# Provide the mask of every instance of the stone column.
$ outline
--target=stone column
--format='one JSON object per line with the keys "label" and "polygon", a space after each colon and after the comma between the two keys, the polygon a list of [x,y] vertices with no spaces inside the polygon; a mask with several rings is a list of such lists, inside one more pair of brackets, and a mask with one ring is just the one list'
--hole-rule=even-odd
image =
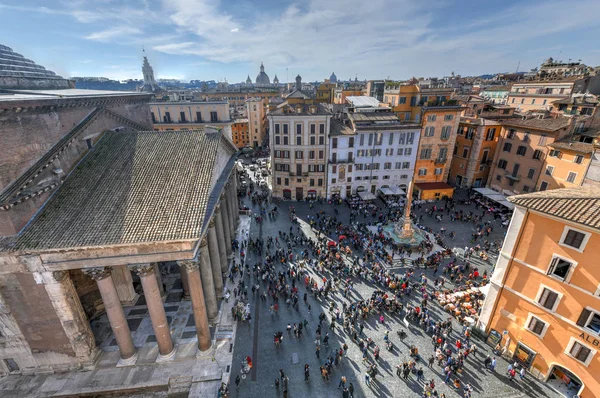
{"label": "stone column", "polygon": [[228,204],[227,206],[230,226],[230,230],[232,235],[232,239],[235,240],[236,238],[236,233],[235,235],[236,227],[234,221],[234,209],[233,211],[234,203],[233,198],[231,194],[231,188],[232,186],[230,182],[228,182],[225,189],[226,200]]}
{"label": "stone column", "polygon": [[155,272],[157,281],[157,283],[160,293],[161,297],[165,297],[165,289],[162,281],[162,277],[159,264],[158,262],[152,264],[154,267]]}
{"label": "stone column", "polygon": [[129,266],[139,275],[141,281],[149,313],[159,349],[159,355],[156,362],[159,362],[174,358],[176,350],[173,344],[160,292],[156,275],[156,264],[147,263],[145,264],[137,264]]}
{"label": "stone column", "polygon": [[212,217],[209,223],[208,234],[208,246],[214,284],[217,298],[221,299],[223,295],[223,279],[221,269],[221,264],[216,231],[214,219]]}
{"label": "stone column", "polygon": [[134,346],[130,330],[121,305],[119,297],[110,273],[112,269],[103,267],[91,268],[83,269],[83,272],[96,281],[99,289],[112,330],[120,352],[120,359],[117,366],[129,366],[134,365],[137,359],[137,352]]}
{"label": "stone column", "polygon": [[225,238],[220,206],[218,203],[213,216],[215,220],[217,237],[219,250],[219,255],[221,267],[221,273],[226,274],[228,269],[227,265],[227,256]]}
{"label": "stone column", "polygon": [[118,294],[120,299],[123,306],[130,306],[134,305],[137,300],[138,296],[133,287],[133,283],[131,273],[126,265],[119,265],[112,268],[111,276],[115,285]]}
{"label": "stone column", "polygon": [[225,234],[226,244],[226,252],[228,256],[232,254],[233,250],[232,249],[232,232],[230,226],[227,206],[227,202],[225,198],[224,194],[221,194],[221,206],[222,210],[221,212],[223,225]]}
{"label": "stone column", "polygon": [[234,202],[234,208],[235,220],[234,220],[236,225],[239,225],[239,197],[237,193],[237,188],[238,190],[237,183],[237,171],[236,173],[234,169],[233,176],[233,182]]}
{"label": "stone column", "polygon": [[185,269],[180,263],[179,267],[181,278],[183,293],[183,299],[186,300],[190,300],[190,294],[189,287],[188,274]]}
{"label": "stone column", "polygon": [[181,261],[179,263],[187,277],[189,282],[193,313],[194,317],[198,341],[198,349],[201,351],[207,351],[211,346],[211,339],[208,321],[206,304],[204,297],[203,286],[200,275],[198,262],[192,261]]}
{"label": "stone column", "polygon": [[201,241],[200,248],[200,271],[208,319],[211,323],[217,320],[218,314],[217,300],[214,283],[211,264],[207,238],[204,236]]}
{"label": "stone column", "polygon": [[59,319],[60,319],[63,329],[70,342],[76,357],[85,366],[89,366],[93,363],[95,355],[98,351],[96,345],[94,336],[72,280],[71,279],[68,271],[55,271],[53,272],[44,272],[43,277],[46,291]]}

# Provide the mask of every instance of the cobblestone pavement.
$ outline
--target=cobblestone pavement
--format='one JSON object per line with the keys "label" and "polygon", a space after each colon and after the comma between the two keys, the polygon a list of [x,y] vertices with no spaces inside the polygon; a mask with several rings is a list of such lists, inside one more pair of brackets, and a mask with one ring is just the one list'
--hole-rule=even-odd
{"label": "cobblestone pavement", "polygon": [[[406,328],[401,319],[386,317],[386,326],[378,325],[372,316],[365,323],[364,333],[380,346],[379,375],[368,387],[363,379],[367,367],[362,362],[362,355],[358,347],[340,327],[334,333],[324,326],[323,334],[329,330],[330,340],[328,348],[324,346],[318,359],[315,353],[314,335],[320,312],[329,313],[326,309],[331,299],[340,304],[347,299],[337,292],[320,302],[309,294],[308,301],[312,308],[310,314],[302,299],[305,290],[304,283],[299,283],[300,310],[287,309],[281,300],[279,314],[273,316],[269,311],[269,304],[251,296],[252,320],[238,325],[232,365],[231,387],[232,397],[283,397],[282,386],[276,388],[274,382],[281,368],[289,378],[289,397],[342,397],[342,390],[337,388],[342,374],[354,387],[354,397],[422,397],[423,384],[411,376],[407,382],[395,375],[396,364],[409,360],[408,349],[411,344],[417,346],[422,357],[428,358],[433,351],[430,337],[421,329],[412,325],[408,326],[408,336],[403,345],[399,340],[395,331]],[[487,354],[491,354],[491,348],[475,338],[479,351],[475,358],[468,358],[460,378],[463,383],[470,383],[474,389],[473,397],[556,397],[560,396],[528,374],[523,381],[510,381],[505,375],[508,363],[499,358],[495,373],[483,369],[483,360]],[[261,225],[253,221],[250,231],[250,238],[274,236],[280,231],[289,231],[291,224],[287,213],[288,205],[294,205],[305,234],[315,237],[303,220],[321,210],[334,216],[333,206],[328,204],[316,205],[312,210],[307,203],[281,202],[280,215],[275,221],[266,221]],[[440,223],[425,214],[421,223],[438,231],[441,227],[457,232],[455,240],[448,242],[454,247],[464,249],[465,245],[470,245],[471,234],[475,231],[474,223],[450,222],[447,215]],[[447,397],[462,397],[462,389],[456,390],[449,385],[444,385],[441,375],[442,368],[436,365],[430,370],[422,360],[425,380],[434,380],[438,393],[445,393]],[[349,347],[348,355],[339,365],[334,366],[330,381],[321,378],[319,368],[345,341]],[[356,279],[356,290],[349,299],[356,302],[360,297],[368,298],[376,287],[370,282]],[[240,363],[248,354],[252,357],[254,366],[247,378],[242,380],[238,389],[234,384],[235,376],[240,373]],[[308,319],[309,325],[302,338],[297,339],[285,332],[287,323],[298,323]],[[506,229],[497,221],[493,221],[494,230],[489,240],[502,240]],[[435,320],[442,320],[448,317],[435,301],[430,306]],[[396,348],[390,353],[385,348],[383,338],[384,330],[390,330],[391,339]],[[493,261],[485,263],[476,259],[471,262],[480,269],[481,274],[485,270],[491,271]],[[338,218],[344,223],[348,223],[349,213],[347,206],[342,204]],[[273,345],[273,334],[279,331],[284,332],[283,344],[279,347]],[[304,382],[304,364],[310,364],[310,381]],[[246,260],[250,265],[263,260],[250,253]],[[432,204],[427,204],[415,211],[419,216]],[[456,206],[465,210],[480,211],[471,206]],[[412,305],[418,305],[416,295],[407,301]],[[246,204],[255,211],[259,210],[245,198]],[[426,275],[432,280],[431,270],[425,270]],[[393,272],[404,273],[404,269],[394,269]],[[455,321],[454,330],[461,330]],[[414,277],[418,276],[424,271],[418,270]],[[295,251],[299,253],[302,248],[297,247]],[[247,277],[245,281],[255,283]]]}

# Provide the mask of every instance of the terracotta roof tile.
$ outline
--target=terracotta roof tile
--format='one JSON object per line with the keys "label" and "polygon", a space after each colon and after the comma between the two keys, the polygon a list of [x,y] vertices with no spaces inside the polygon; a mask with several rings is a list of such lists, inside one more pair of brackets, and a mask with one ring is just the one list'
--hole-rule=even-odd
{"label": "terracotta roof tile", "polygon": [[17,240],[16,249],[44,249],[129,244],[147,242],[199,239],[211,191],[211,182],[218,153],[221,147],[221,133],[198,130],[182,131],[142,132],[124,133],[108,132],[104,136],[68,178],[43,210]]}
{"label": "terracotta roof tile", "polygon": [[551,190],[532,193],[508,197],[508,200],[516,205],[521,206],[567,220],[576,223],[595,228],[600,228],[600,188],[592,187],[577,187]]}

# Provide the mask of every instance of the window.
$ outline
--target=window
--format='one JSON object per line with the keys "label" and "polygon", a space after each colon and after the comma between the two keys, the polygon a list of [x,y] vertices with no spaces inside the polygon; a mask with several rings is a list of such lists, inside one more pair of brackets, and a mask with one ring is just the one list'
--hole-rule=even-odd
{"label": "window", "polygon": [[361,134],[360,137],[360,141],[359,145],[362,146],[364,145],[364,142],[365,134]]}
{"label": "window", "polygon": [[172,122],[170,114],[170,112],[165,112],[165,116],[163,117],[164,121],[165,122],[170,123]]}
{"label": "window", "polygon": [[297,176],[301,176],[302,174],[302,164],[296,164],[296,172]]}
{"label": "window", "polygon": [[283,127],[283,134],[287,134],[289,133],[288,129],[289,131],[289,126],[288,124],[284,124]]}
{"label": "window", "polygon": [[572,339],[572,343],[568,353],[570,356],[587,365],[588,365],[591,360],[592,356],[592,350],[576,341]]}
{"label": "window", "polygon": [[422,148],[420,155],[420,159],[429,159],[431,156],[432,151],[431,148],[424,148],[423,150]]}
{"label": "window", "polygon": [[512,148],[512,144],[510,143],[505,143],[503,147],[503,151],[506,152],[510,152]]}
{"label": "window", "polygon": [[556,158],[560,157],[561,152],[557,150],[550,150],[549,155],[551,157],[558,157]]}
{"label": "window", "polygon": [[553,276],[565,282],[570,272],[574,267],[574,264],[566,259],[559,257],[555,255],[550,262],[550,266],[547,274]]}
{"label": "window", "polygon": [[280,134],[280,124],[275,124],[275,134]]}
{"label": "window", "polygon": [[324,143],[325,137],[321,136],[319,138],[319,145],[324,145]]}
{"label": "window", "polygon": [[398,148],[397,150],[397,154],[398,156],[402,156],[403,154],[403,148]]}
{"label": "window", "polygon": [[154,123],[156,123],[156,118],[154,112],[151,112],[151,116],[153,124]]}
{"label": "window", "polygon": [[[202,116],[200,111],[196,111],[196,122],[202,122]],[[276,126],[278,126],[277,124]]]}
{"label": "window", "polygon": [[404,155],[406,156],[410,156],[412,152],[412,148],[405,148]]}
{"label": "window", "polygon": [[[323,150],[319,150],[319,159],[324,159],[324,152]],[[349,160],[350,162],[350,159]]]}
{"label": "window", "polygon": [[463,153],[462,156],[463,158],[467,158],[468,157],[469,147],[465,146],[463,149]]}
{"label": "window", "polygon": [[318,181],[317,185],[319,186],[323,186],[323,179],[318,179]]}
{"label": "window", "polygon": [[319,134],[324,134],[325,132],[325,124],[320,124],[319,127]]}
{"label": "window", "polygon": [[444,126],[443,128],[442,126],[441,138],[442,140],[446,140],[449,139],[451,130],[451,126]]}
{"label": "window", "polygon": [[392,163],[390,162],[385,162],[384,165],[384,170],[390,170],[392,165]]}
{"label": "window", "polygon": [[395,169],[401,169],[401,163],[403,162],[396,162],[395,165]]}
{"label": "window", "polygon": [[530,133],[528,132],[526,132],[523,138],[523,142],[527,143],[530,142]]}
{"label": "window", "polygon": [[543,307],[551,311],[554,311],[559,301],[559,295],[555,292],[543,286],[542,286],[537,302]]}
{"label": "window", "polygon": [[372,133],[370,133],[369,136],[368,145],[371,146],[373,145],[374,134]]}
{"label": "window", "polygon": [[428,115],[427,120],[428,121],[436,121],[436,115]]}
{"label": "window", "polygon": [[348,144],[349,148],[353,148],[354,146],[354,137],[349,137],[349,139]]}
{"label": "window", "polygon": [[547,175],[552,176],[554,170],[554,166],[551,165],[547,165],[547,167],[545,171],[546,176]]}
{"label": "window", "polygon": [[389,145],[393,145],[393,142],[394,134],[392,131],[389,135],[389,139],[388,143]]}
{"label": "window", "polygon": [[455,115],[450,114],[446,114],[445,116],[444,114],[444,121],[452,121],[454,116]]}
{"label": "window", "polygon": [[542,151],[540,150],[535,150],[533,154],[533,159],[540,160],[542,156]]}
{"label": "window", "polygon": [[434,136],[435,131],[435,127],[433,126],[428,126],[430,127],[426,127],[425,130],[424,136],[426,137],[430,137]]}
{"label": "window", "polygon": [[578,251],[582,252],[584,249],[590,236],[589,232],[585,232],[578,230],[573,229],[567,226],[564,230],[560,240],[560,245],[567,246]]}
{"label": "window", "polygon": [[516,130],[513,129],[509,129],[509,130],[507,134],[507,139],[514,139],[516,135]]}
{"label": "window", "polygon": [[519,146],[517,150],[517,155],[524,156],[525,156],[527,148],[524,146]]}
{"label": "window", "polygon": [[538,146],[545,146],[546,144],[547,136],[543,134],[539,137]]}
{"label": "window", "polygon": [[284,181],[284,185],[287,186],[289,185],[289,178],[285,178]]}
{"label": "window", "polygon": [[402,162],[402,169],[409,169],[410,167],[410,162]]}
{"label": "window", "polygon": [[540,191],[544,191],[547,190],[548,186],[548,183],[546,181],[542,181],[540,185]]}
{"label": "window", "polygon": [[301,133],[302,135],[302,125],[300,124],[296,124],[296,134],[300,135]]}
{"label": "window", "polygon": [[489,128],[486,135],[486,140],[489,141],[490,141],[494,140],[495,136],[496,128]]}
{"label": "window", "polygon": [[289,137],[285,136],[283,138],[283,145],[287,145],[285,146],[289,145]]}
{"label": "window", "polygon": [[568,176],[567,177],[567,182],[572,183],[574,183],[577,176],[577,173],[573,172],[569,172]]}
{"label": "window", "polygon": [[314,160],[315,158],[315,152],[316,151],[312,150],[310,151],[309,152],[309,159]]}
{"label": "window", "polygon": [[303,159],[303,151],[295,151],[295,159]]}
{"label": "window", "polygon": [[[296,138],[296,145],[301,146],[302,144],[302,137],[301,135],[297,135]],[[279,138],[278,136],[277,138]]]}
{"label": "window", "polygon": [[315,136],[311,136],[310,139],[310,145],[315,145],[316,143],[316,138]]}
{"label": "window", "polygon": [[523,191],[523,192],[527,193],[530,192],[530,187],[526,185],[524,185],[522,189]]}
{"label": "window", "polygon": [[425,168],[421,168],[420,170],[419,168],[418,175],[421,176],[425,176],[427,173],[427,169]]}
{"label": "window", "polygon": [[393,148],[387,148],[385,152],[385,155],[388,156],[393,156],[394,150]]}
{"label": "window", "polygon": [[546,329],[548,325],[544,322],[538,318],[530,314],[528,322],[526,324],[526,329],[527,329],[533,333],[541,337],[545,334]]}
{"label": "window", "polygon": [[406,98],[405,96],[401,96],[400,98],[399,96],[399,100],[398,104],[400,105],[401,104],[406,104]]}
{"label": "window", "polygon": [[444,169],[440,168],[435,168],[434,171],[434,175],[440,175],[442,174],[442,170]]}
{"label": "window", "polygon": [[502,179],[502,177],[500,174],[496,176],[496,180],[499,181],[503,180]]}
{"label": "window", "polygon": [[310,179],[309,181],[309,185],[312,187],[315,186],[315,181],[314,179]]}
{"label": "window", "polygon": [[315,124],[311,124],[310,127],[310,134],[312,135],[316,134],[316,126]]}
{"label": "window", "polygon": [[405,145],[406,133],[402,132],[400,132],[399,135],[399,140],[398,144],[401,145]]}
{"label": "window", "polygon": [[593,331],[595,334],[600,335],[600,315],[594,311],[584,308],[581,313],[576,325],[580,326],[585,327]]}
{"label": "window", "polygon": [[276,179],[276,183],[277,185],[281,185],[281,177],[277,177]]}
{"label": "window", "polygon": [[406,144],[409,145],[413,145],[414,141],[415,134],[414,132],[410,132],[408,133],[407,134],[407,139]]}
{"label": "window", "polygon": [[535,175],[536,169],[530,168],[528,171],[527,178],[531,180],[533,179]]}
{"label": "window", "polygon": [[505,170],[507,166],[507,161],[503,159],[500,159],[498,162],[498,168],[503,169]]}
{"label": "window", "polygon": [[574,163],[581,164],[583,161],[584,157],[581,155],[576,155],[574,159]]}
{"label": "window", "polygon": [[216,111],[212,111],[211,110],[210,115],[211,122],[218,122],[218,115]]}

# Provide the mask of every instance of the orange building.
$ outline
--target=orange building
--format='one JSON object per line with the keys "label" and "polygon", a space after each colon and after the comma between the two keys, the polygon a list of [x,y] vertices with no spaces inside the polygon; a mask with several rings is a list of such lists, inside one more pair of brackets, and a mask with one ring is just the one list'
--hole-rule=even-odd
{"label": "orange building", "polygon": [[594,147],[593,143],[587,143],[570,140],[559,140],[548,145],[550,150],[544,161],[543,172],[540,176],[537,183],[537,190],[541,191],[546,190],[560,188],[570,188],[583,185],[587,171],[591,163]]}
{"label": "orange building", "polygon": [[461,117],[453,153],[452,162],[448,181],[456,187],[469,187],[477,188],[486,186],[491,166],[499,139],[501,129],[501,125],[499,121],[473,117]]}
{"label": "orange building", "polygon": [[232,131],[232,140],[237,147],[240,148],[249,147],[250,145],[249,122],[248,119],[235,119],[231,127]]}
{"label": "orange building", "polygon": [[423,105],[421,114],[422,126],[415,168],[415,189],[419,198],[424,200],[435,199],[440,199],[446,196],[451,197],[453,193],[453,188],[447,184],[452,160],[452,152],[455,145],[462,107],[458,106],[441,104],[431,106]]}
{"label": "orange building", "polygon": [[597,397],[600,390],[600,358],[597,354],[600,344],[600,269],[597,265],[600,252],[600,188],[578,187],[539,192],[510,197],[515,209],[490,285],[481,313],[478,325],[488,333],[488,342],[506,348],[504,355],[519,363],[536,377],[544,380],[552,387],[568,397],[577,395],[583,398]]}

